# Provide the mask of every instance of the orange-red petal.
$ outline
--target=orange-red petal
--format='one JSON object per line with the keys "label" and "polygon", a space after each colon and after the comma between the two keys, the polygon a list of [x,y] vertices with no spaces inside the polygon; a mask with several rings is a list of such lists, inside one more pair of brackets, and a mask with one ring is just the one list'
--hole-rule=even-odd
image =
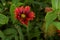
{"label": "orange-red petal", "polygon": [[24,10],[24,6],[20,6],[22,7],[19,7],[19,11],[21,14]]}
{"label": "orange-red petal", "polygon": [[29,20],[33,20],[34,16],[35,18],[35,13],[33,12],[31,12],[28,14]]}
{"label": "orange-red petal", "polygon": [[60,33],[60,30],[57,30],[57,33]]}
{"label": "orange-red petal", "polygon": [[50,7],[46,7],[45,10],[45,12],[51,12],[52,10],[52,8]]}
{"label": "orange-red petal", "polygon": [[28,20],[20,19],[20,22],[23,24],[28,25]]}
{"label": "orange-red petal", "polygon": [[30,6],[26,6],[24,10],[24,13],[26,13],[30,12]]}
{"label": "orange-red petal", "polygon": [[17,7],[14,12],[15,12],[15,16],[16,15],[19,13],[19,9]]}

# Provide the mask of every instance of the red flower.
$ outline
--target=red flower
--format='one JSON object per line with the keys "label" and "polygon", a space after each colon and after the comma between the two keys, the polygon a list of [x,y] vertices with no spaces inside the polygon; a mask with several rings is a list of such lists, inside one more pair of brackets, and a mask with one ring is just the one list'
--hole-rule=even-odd
{"label": "red flower", "polygon": [[60,30],[57,30],[58,33],[60,33]]}
{"label": "red flower", "polygon": [[58,34],[56,35],[60,36],[60,30],[57,30],[57,31]]}
{"label": "red flower", "polygon": [[45,12],[51,12],[52,10],[52,8],[50,7],[46,7],[45,10]]}
{"label": "red flower", "polygon": [[30,7],[29,6],[23,7],[25,6],[20,6],[22,7],[17,7],[15,10],[15,16],[17,20],[18,20],[23,24],[28,25],[28,21],[33,20],[33,19],[35,16],[34,12],[30,10]]}

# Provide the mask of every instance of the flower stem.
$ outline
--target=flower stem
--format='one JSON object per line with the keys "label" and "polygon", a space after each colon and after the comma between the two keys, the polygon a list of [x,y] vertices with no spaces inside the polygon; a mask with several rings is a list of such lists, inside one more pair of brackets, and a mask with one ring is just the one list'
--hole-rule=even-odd
{"label": "flower stem", "polygon": [[27,32],[28,40],[30,40],[30,38],[29,27],[27,27]]}
{"label": "flower stem", "polygon": [[19,40],[24,40],[24,37],[20,26],[16,25],[18,26],[15,26],[15,27],[17,30],[19,34]]}

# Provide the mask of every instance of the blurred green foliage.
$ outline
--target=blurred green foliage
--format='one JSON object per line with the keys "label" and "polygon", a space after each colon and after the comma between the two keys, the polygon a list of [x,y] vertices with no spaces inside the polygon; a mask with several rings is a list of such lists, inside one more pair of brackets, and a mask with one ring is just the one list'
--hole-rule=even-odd
{"label": "blurred green foliage", "polygon": [[[46,13],[45,11],[45,7],[52,7],[51,2],[51,0],[0,0],[0,40],[45,40],[44,33],[42,30],[42,26],[45,21],[45,17]],[[24,26],[17,21],[14,17],[14,10],[17,6],[18,7],[23,5],[23,6],[27,6],[27,5],[31,7],[31,10],[35,12],[35,17],[33,21],[30,21],[30,23],[28,29],[26,29],[28,28]],[[47,37],[48,40],[58,40],[56,39],[60,40],[56,37],[58,36],[53,36],[55,37]],[[50,20],[49,19],[49,21],[50,21]]]}

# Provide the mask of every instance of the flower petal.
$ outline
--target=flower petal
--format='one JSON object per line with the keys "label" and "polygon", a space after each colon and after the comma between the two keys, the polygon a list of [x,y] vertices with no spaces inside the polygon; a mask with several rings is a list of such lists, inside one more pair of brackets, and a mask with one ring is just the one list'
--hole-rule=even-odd
{"label": "flower petal", "polygon": [[24,13],[26,13],[30,12],[30,7],[28,6],[26,6],[24,10]]}
{"label": "flower petal", "polygon": [[46,7],[45,10],[45,12],[51,12],[52,10],[52,8],[50,7]]}
{"label": "flower petal", "polygon": [[24,6],[20,6],[22,7],[19,7],[19,11],[21,14],[24,10]]}
{"label": "flower petal", "polygon": [[28,20],[20,19],[20,22],[25,25],[28,25]]}
{"label": "flower petal", "polygon": [[19,8],[16,8],[14,12],[15,12],[15,14],[16,16],[19,12]]}
{"label": "flower petal", "polygon": [[60,30],[57,30],[58,33],[60,33]]}
{"label": "flower petal", "polygon": [[28,19],[30,20],[34,20],[33,19],[35,16],[34,12],[30,12],[28,15]]}

